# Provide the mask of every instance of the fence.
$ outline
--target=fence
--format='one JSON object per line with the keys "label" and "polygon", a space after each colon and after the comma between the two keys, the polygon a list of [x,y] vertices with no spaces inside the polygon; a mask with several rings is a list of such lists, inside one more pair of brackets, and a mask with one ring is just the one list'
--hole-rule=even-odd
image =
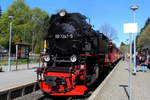
{"label": "fence", "polygon": [[[35,63],[39,63],[39,67],[41,63],[41,60],[39,55],[31,55],[30,54],[29,59],[16,59],[16,56],[15,55],[11,55],[11,65],[13,68],[13,70],[17,70],[20,69],[20,65],[21,66],[25,67],[22,69],[29,69],[29,67],[30,69],[29,64]],[[0,54],[0,73],[1,71],[5,71],[8,69],[6,68],[8,65],[8,55],[6,54]]]}

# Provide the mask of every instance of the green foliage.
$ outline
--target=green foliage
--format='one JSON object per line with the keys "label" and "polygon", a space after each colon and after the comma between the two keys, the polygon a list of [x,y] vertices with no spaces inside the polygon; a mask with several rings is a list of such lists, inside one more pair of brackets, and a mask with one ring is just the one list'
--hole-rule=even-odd
{"label": "green foliage", "polygon": [[[18,42],[29,43],[33,46],[32,47],[33,52],[39,53],[42,49],[43,46],[42,45],[44,35],[47,33],[48,24],[49,16],[46,12],[41,10],[40,8],[36,8],[32,9],[28,6],[25,4],[24,0],[17,0],[12,3],[12,4],[2,16],[1,15],[0,22],[0,37],[3,37],[1,38],[0,39],[0,44],[4,47],[6,48],[9,40],[9,26],[11,21],[12,23],[12,42]],[[14,15],[14,17],[13,19],[9,19],[8,16],[10,15]]]}
{"label": "green foliage", "polygon": [[121,47],[127,45],[123,42],[121,42]]}
{"label": "green foliage", "polygon": [[129,51],[129,45],[124,44],[126,43],[121,42],[120,49],[120,50],[125,56]]}
{"label": "green foliage", "polygon": [[[26,60],[28,59],[18,59],[18,61],[16,60],[11,61],[11,65],[22,64],[26,64],[27,62],[29,63],[36,63],[40,62],[40,59],[29,59],[29,62]],[[0,60],[0,66],[7,65],[8,65],[8,61],[5,60],[5,61]]]}
{"label": "green foliage", "polygon": [[141,34],[138,38],[138,40],[137,44],[139,48],[142,47],[147,44],[150,43],[150,18],[148,18],[143,29],[141,30]]}
{"label": "green foliage", "polygon": [[6,48],[8,46],[6,46],[8,42],[9,38],[8,33],[9,35],[9,24],[8,13],[6,12],[2,14],[4,15],[2,17],[1,15],[0,22],[0,38],[1,36],[0,40],[0,44],[4,47]]}

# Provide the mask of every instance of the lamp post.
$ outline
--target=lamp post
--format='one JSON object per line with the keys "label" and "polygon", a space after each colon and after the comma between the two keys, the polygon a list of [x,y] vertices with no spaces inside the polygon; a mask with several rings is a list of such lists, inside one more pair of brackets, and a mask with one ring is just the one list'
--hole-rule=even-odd
{"label": "lamp post", "polygon": [[[129,40],[130,38],[130,56],[129,71],[129,84],[128,82],[129,86],[128,84],[129,88],[129,100],[132,100],[132,83],[131,85],[132,81],[131,73],[132,67],[132,34],[136,34],[137,32],[137,27],[138,27],[137,23],[126,23],[128,24],[124,24],[124,33],[129,33],[129,38],[130,36]],[[130,10],[131,9],[132,9],[134,13],[132,14],[135,16],[135,13],[134,15],[135,12],[134,11],[139,8],[136,6],[131,6]],[[136,50],[136,46],[134,44],[134,52]],[[134,65],[136,63],[136,59],[134,59]],[[135,17],[134,17],[134,21],[135,19]],[[135,42],[137,41],[135,40],[134,40]],[[133,57],[136,58],[136,56]]]}
{"label": "lamp post", "polygon": [[[8,57],[9,55],[8,62],[8,67],[7,71],[11,71],[11,63],[10,65],[11,61],[11,40],[12,36],[11,38],[12,32],[12,20],[10,23],[10,32],[9,45],[9,52]],[[15,17],[12,15],[7,16],[11,19],[13,19]]]}
{"label": "lamp post", "polygon": [[[134,35],[134,70],[133,74],[136,75],[136,69],[137,71],[136,64],[136,32]],[[131,6],[130,8],[133,12],[133,21],[135,24],[135,12],[139,7],[135,5]]]}

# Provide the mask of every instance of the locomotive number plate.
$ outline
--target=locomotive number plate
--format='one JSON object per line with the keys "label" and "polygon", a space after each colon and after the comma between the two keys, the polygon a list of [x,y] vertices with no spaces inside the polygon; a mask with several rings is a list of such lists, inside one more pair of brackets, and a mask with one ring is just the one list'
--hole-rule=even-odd
{"label": "locomotive number plate", "polygon": [[68,38],[72,39],[73,38],[73,34],[55,34],[55,38],[58,39],[68,39]]}

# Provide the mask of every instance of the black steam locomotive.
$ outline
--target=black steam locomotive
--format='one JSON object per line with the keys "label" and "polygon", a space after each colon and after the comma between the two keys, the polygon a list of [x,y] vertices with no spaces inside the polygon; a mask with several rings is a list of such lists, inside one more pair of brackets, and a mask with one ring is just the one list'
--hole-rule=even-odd
{"label": "black steam locomotive", "polygon": [[44,64],[43,67],[38,69],[38,79],[39,85],[42,91],[51,95],[83,95],[86,90],[87,90],[88,86],[92,85],[100,76],[100,72],[101,73],[105,70],[110,67],[110,60],[109,53],[113,50],[109,50],[113,48],[107,37],[101,33],[97,32],[98,31],[93,30],[91,25],[87,23],[86,19],[87,19],[85,16],[79,13],[68,13],[64,10],[61,10],[58,14],[54,15],[51,16],[50,22],[50,26],[44,42],[44,54],[42,55]]}

